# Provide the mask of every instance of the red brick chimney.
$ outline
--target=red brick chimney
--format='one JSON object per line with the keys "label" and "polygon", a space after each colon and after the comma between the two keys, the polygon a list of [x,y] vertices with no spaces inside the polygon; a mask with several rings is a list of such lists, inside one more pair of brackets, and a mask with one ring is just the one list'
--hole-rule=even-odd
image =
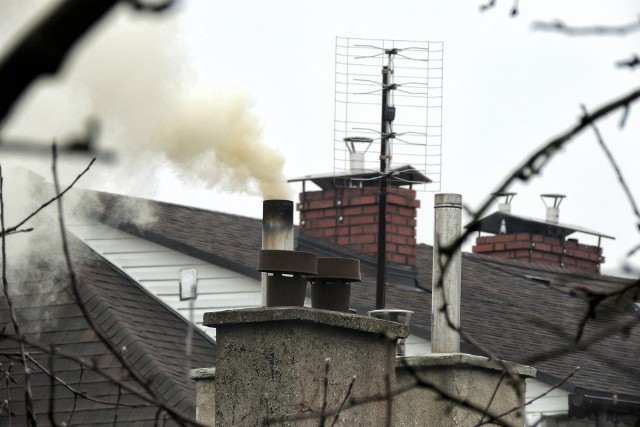
{"label": "red brick chimney", "polygon": [[[471,226],[473,230],[494,234],[490,236],[479,236],[476,240],[476,245],[472,247],[473,253],[488,255],[500,258],[513,259],[540,265],[547,265],[590,274],[599,274],[601,264],[605,261],[600,244],[601,238],[614,238],[591,230],[559,223],[559,205],[564,196],[554,194],[541,197],[553,199],[551,205],[547,205],[547,218],[543,220],[513,215],[510,211],[510,201],[516,193],[499,193],[496,197],[506,197],[506,203],[501,203],[498,211],[480,220]],[[598,237],[598,246],[588,245],[579,243],[577,239],[566,237],[575,232],[593,235]]]}
{"label": "red brick chimney", "polygon": [[[297,208],[300,213],[300,234],[344,247],[367,256],[376,256],[378,242],[379,180],[363,180],[363,175],[374,175],[365,173],[336,178],[332,175],[312,176],[291,180],[303,182],[303,190],[300,194]],[[400,171],[396,180],[391,180],[387,194],[386,258],[389,262],[414,267],[416,263],[416,215],[421,202],[416,199],[416,192],[410,188],[400,188],[404,185],[408,186],[411,180],[400,176]],[[312,181],[322,189],[318,191],[306,191],[304,185],[307,180]],[[411,175],[417,175],[411,167]],[[336,183],[338,178],[346,181]]]}
{"label": "red brick chimney", "polygon": [[473,253],[484,254],[502,258],[514,259],[535,264],[562,267],[570,270],[584,272],[591,274],[600,274],[600,265],[605,259],[601,247],[577,243],[577,239],[564,239],[560,237],[554,237],[525,232],[520,233],[478,237],[472,249]]}

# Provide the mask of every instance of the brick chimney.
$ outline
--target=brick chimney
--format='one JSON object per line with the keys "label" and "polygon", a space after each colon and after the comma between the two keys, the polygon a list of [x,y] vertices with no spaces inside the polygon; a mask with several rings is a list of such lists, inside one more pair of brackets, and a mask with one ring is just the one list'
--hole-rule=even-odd
{"label": "brick chimney", "polygon": [[517,233],[492,236],[484,236],[476,238],[476,244],[472,249],[473,253],[484,254],[502,258],[513,259],[536,264],[560,267],[575,271],[585,272],[591,274],[600,274],[600,265],[606,259],[602,255],[602,248],[595,246],[578,243],[577,239],[564,239],[560,237],[554,237],[531,233]]}
{"label": "brick chimney", "polygon": [[[342,246],[365,255],[372,256],[377,255],[378,233],[378,215],[379,189],[373,186],[359,188],[349,187],[307,192],[303,191],[299,197],[300,203],[296,206],[300,213],[300,234]],[[417,209],[420,205],[415,190],[397,187],[389,187],[387,197],[387,234],[386,238],[387,262],[411,266],[416,266],[416,219]]]}
{"label": "brick chimney", "polygon": [[[347,175],[339,176],[328,174],[303,177],[289,180],[289,182],[303,182],[297,209],[300,213],[300,235],[320,240],[343,247],[367,256],[376,257],[378,249],[379,172],[368,172],[358,169]],[[412,188],[412,184],[432,181],[410,165],[405,165],[392,170],[388,182],[386,220],[386,258],[388,262],[411,267],[416,266],[416,222],[417,210],[420,206],[420,201],[416,199],[416,192]],[[317,191],[306,191],[306,184],[309,180],[321,189]]]}
{"label": "brick chimney", "polygon": [[[556,194],[548,194],[542,195],[543,199],[552,199],[551,203],[547,204],[547,218],[543,220],[520,216],[511,214],[509,203],[515,193],[502,193],[494,195],[498,198],[507,196],[507,203],[500,203],[500,210],[469,226],[474,230],[494,234],[490,236],[477,236],[476,245],[472,247],[472,253],[488,255],[500,258],[513,259],[534,264],[560,267],[568,270],[590,274],[599,274],[601,264],[605,261],[600,244],[601,238],[614,238],[585,228],[563,224],[559,222],[559,205],[564,196]],[[598,237],[598,246],[579,243],[577,239],[566,237],[575,232],[593,235]]]}

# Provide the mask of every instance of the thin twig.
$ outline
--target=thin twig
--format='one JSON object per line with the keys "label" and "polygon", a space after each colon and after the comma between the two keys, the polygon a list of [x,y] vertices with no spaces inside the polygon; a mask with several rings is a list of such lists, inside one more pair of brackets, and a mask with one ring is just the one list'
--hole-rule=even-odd
{"label": "thin twig", "polygon": [[9,232],[5,232],[4,235],[7,236],[20,233],[26,233],[31,232],[35,229],[31,228],[26,228],[28,229],[22,229],[16,230]]}
{"label": "thin twig", "polygon": [[[9,286],[7,276],[7,263],[5,226],[4,217],[5,209],[4,205],[3,188],[4,179],[2,173],[2,168],[0,164],[0,230],[2,266],[2,275],[3,291],[7,302],[14,331],[17,337],[23,337],[18,323],[15,309],[12,299],[9,294]],[[37,423],[35,416],[29,371],[29,367],[27,363],[25,347],[23,342],[19,341],[20,354],[25,376],[25,388],[24,388],[27,418],[30,425],[35,426]]]}
{"label": "thin twig", "polygon": [[[81,386],[84,373],[84,366],[80,364],[80,373],[78,381],[76,388],[77,388],[78,392],[74,392],[74,398],[72,407],[70,411],[69,416],[67,420],[66,425],[71,425],[71,420],[75,412],[79,394],[79,391]],[[66,384],[63,385],[67,386]]]}
{"label": "thin twig", "polygon": [[640,57],[636,54],[634,54],[630,59],[622,60],[620,60],[616,62],[616,66],[620,68],[629,68],[633,69],[638,66],[640,66]]}
{"label": "thin twig", "polygon": [[[349,398],[345,404],[333,409],[327,409],[324,416],[333,416],[337,415],[342,411],[354,407],[374,402],[386,401],[390,398],[400,395],[416,388],[423,388],[431,390],[437,394],[439,399],[447,400],[479,414],[484,413],[484,407],[476,405],[466,400],[463,400],[438,386],[414,375],[416,382],[397,387],[388,395],[387,393],[373,394],[358,398]],[[268,418],[263,421],[268,425],[275,423],[282,423],[290,421],[299,421],[317,418],[319,416],[318,412],[311,411],[306,413]],[[508,427],[510,425],[491,414],[487,414],[491,422],[504,427]],[[411,366],[407,366],[408,369],[412,370]]]}
{"label": "thin twig", "polygon": [[162,2],[151,2],[147,3],[143,0],[126,0],[133,6],[135,10],[145,12],[157,13],[167,11],[177,0],[165,0]]}
{"label": "thin twig", "polygon": [[[148,380],[143,377],[128,364],[124,357],[115,346],[98,326],[86,307],[82,302],[78,282],[72,262],[67,239],[63,211],[62,199],[58,196],[57,200],[58,212],[58,220],[62,243],[62,248],[71,285],[71,289],[78,303],[78,305],[89,325],[99,338],[110,350],[125,370],[127,375],[135,380],[153,399],[155,404],[162,407],[169,414],[179,423],[184,424],[193,423],[194,421],[186,417],[171,407],[162,396],[157,393],[151,386]],[[52,146],[52,172],[55,191],[56,195],[60,193],[60,189],[57,172],[57,149],[55,143]],[[122,384],[119,380],[116,384]]]}
{"label": "thin twig", "polygon": [[617,322],[610,326],[602,329],[589,338],[585,338],[578,342],[573,342],[534,354],[526,359],[524,363],[533,364],[537,364],[561,356],[565,356],[574,352],[587,350],[594,344],[623,330],[630,330],[640,323],[640,317],[635,317]]}
{"label": "thin twig", "polygon": [[340,414],[344,408],[346,403],[348,400],[351,394],[354,384],[356,380],[356,375],[354,375],[348,387],[344,397],[341,402],[338,408],[335,416],[333,421],[331,425],[331,427],[335,426],[339,419]]}
{"label": "thin twig", "polygon": [[[561,387],[565,383],[572,377],[576,374],[580,367],[576,367],[573,371],[558,383],[553,386],[549,388],[539,395],[526,402],[526,406],[530,405],[540,399],[546,396],[553,391]],[[498,418],[502,418],[520,409],[520,406],[517,406],[503,413],[502,413],[497,416]],[[488,421],[484,421],[473,427],[478,427],[484,425],[488,423]]]}
{"label": "thin twig", "polygon": [[[610,164],[617,176],[618,180],[624,191],[630,205],[636,217],[640,220],[640,210],[625,179],[624,178],[621,170],[604,140],[600,131],[596,124],[592,122],[590,124],[595,134],[599,144],[603,150]],[[582,105],[581,107],[585,116],[587,113],[586,106]]]}
{"label": "thin twig", "polygon": [[483,413],[480,419],[480,423],[482,423],[484,419],[492,404],[503,381],[505,376],[504,372],[502,372],[499,380],[492,393],[491,397],[488,402],[486,406],[485,413]]}
{"label": "thin twig", "polygon": [[[118,422],[118,411],[119,409],[122,392],[122,387],[118,385],[118,389],[116,399],[116,403],[114,407],[114,418],[113,427],[117,426]],[[122,367],[120,373],[120,381],[121,383],[124,379],[124,367]],[[123,357],[125,356],[126,352],[126,348],[124,345],[122,348]]]}
{"label": "thin twig", "polygon": [[[63,191],[51,198],[40,206],[30,214],[17,224],[4,230],[2,234],[7,235],[13,233],[18,232],[17,229],[23,225],[39,213],[45,208],[65,195],[89,170],[93,164],[97,160],[94,157],[89,163],[85,169],[79,174],[76,177]],[[32,231],[31,228],[24,231]]]}
{"label": "thin twig", "polygon": [[326,419],[325,411],[327,407],[328,401],[328,380],[330,364],[330,358],[325,358],[325,368],[323,384],[323,400],[320,413],[319,420],[319,427],[324,427]]}
{"label": "thin twig", "polygon": [[51,426],[56,426],[54,415],[55,390],[55,381],[54,376],[55,378],[54,365],[54,357],[51,351],[48,358],[49,364],[49,371],[50,375],[47,376],[49,380],[49,387],[50,391],[48,415]]}
{"label": "thin twig", "polygon": [[[0,333],[0,338],[11,340],[15,342],[23,342],[30,347],[34,348],[41,351],[47,355],[51,350],[54,355],[77,363],[93,371],[113,383],[121,386],[130,393],[136,396],[149,404],[127,404],[127,406],[134,407],[147,407],[151,404],[157,403],[152,398],[140,392],[138,388],[131,387],[127,383],[123,383],[117,378],[98,366],[95,361],[88,361],[74,354],[63,352],[56,348],[52,349],[35,341],[31,340],[26,337],[19,339],[15,336],[4,333]],[[80,396],[89,400],[94,399],[79,390],[70,390],[76,393]],[[115,405],[115,402],[99,400],[94,401],[107,405]],[[47,369],[34,360],[34,362],[38,368],[47,373]],[[59,382],[63,385],[68,388],[69,386],[60,379]],[[11,354],[5,353],[1,353],[6,356]],[[17,356],[20,357],[20,353],[16,353]]]}
{"label": "thin twig", "polygon": [[[478,341],[465,330],[460,324],[456,324],[451,317],[448,308],[448,301],[443,281],[445,276],[445,272],[450,268],[453,258],[453,252],[459,248],[462,240],[458,240],[454,245],[447,247],[439,243],[440,251],[446,256],[443,263],[443,257],[438,257],[438,262],[442,273],[435,285],[436,289],[431,291],[440,291],[442,295],[443,306],[439,308],[432,308],[432,310],[437,309],[444,313],[445,319],[449,327],[460,334],[460,337],[464,339],[467,343],[475,347],[483,354],[501,365],[503,372],[507,374],[511,380],[511,384],[517,396],[521,406],[524,409],[525,397],[523,392],[519,385],[521,381],[520,376],[516,374],[510,365],[500,358],[492,351]],[[522,415],[524,418],[524,410]]]}
{"label": "thin twig", "polygon": [[593,26],[577,27],[570,26],[559,20],[552,22],[546,22],[538,21],[533,23],[533,28],[536,30],[559,32],[571,36],[590,36],[594,35],[599,36],[608,36],[612,35],[617,36],[625,36],[634,32],[640,30],[640,20],[627,24],[615,26],[605,26],[597,25]]}

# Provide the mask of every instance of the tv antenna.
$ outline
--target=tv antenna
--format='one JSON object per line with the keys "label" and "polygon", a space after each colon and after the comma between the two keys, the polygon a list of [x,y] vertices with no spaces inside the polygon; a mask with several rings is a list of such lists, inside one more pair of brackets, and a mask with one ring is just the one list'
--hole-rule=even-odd
{"label": "tv antenna", "polygon": [[[403,186],[426,191],[439,191],[441,178],[443,42],[395,41],[336,37],[335,81],[334,154],[334,173],[336,185],[355,186],[372,185],[372,181],[379,181],[379,196],[376,309],[383,309],[385,305],[386,259],[386,205],[388,185]],[[380,145],[380,150],[374,149],[376,140]]]}

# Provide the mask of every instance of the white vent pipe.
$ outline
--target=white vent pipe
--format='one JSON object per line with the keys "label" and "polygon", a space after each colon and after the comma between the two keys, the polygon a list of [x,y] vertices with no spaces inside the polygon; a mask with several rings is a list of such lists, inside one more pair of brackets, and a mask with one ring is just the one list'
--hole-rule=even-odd
{"label": "white vent pipe", "polygon": [[461,235],[462,215],[462,196],[458,194],[442,193],[435,195],[434,211],[434,225],[433,268],[432,285],[432,308],[431,325],[432,353],[456,353],[460,351],[460,340],[459,333],[454,329],[450,327],[445,314],[442,309],[446,301],[448,318],[457,328],[460,324],[461,279],[461,249],[459,245],[452,253],[443,252],[440,248],[447,248],[453,245]]}
{"label": "white vent pipe", "polygon": [[550,223],[559,224],[559,207],[562,201],[566,196],[561,194],[542,194],[541,198],[546,207],[546,221]]}

